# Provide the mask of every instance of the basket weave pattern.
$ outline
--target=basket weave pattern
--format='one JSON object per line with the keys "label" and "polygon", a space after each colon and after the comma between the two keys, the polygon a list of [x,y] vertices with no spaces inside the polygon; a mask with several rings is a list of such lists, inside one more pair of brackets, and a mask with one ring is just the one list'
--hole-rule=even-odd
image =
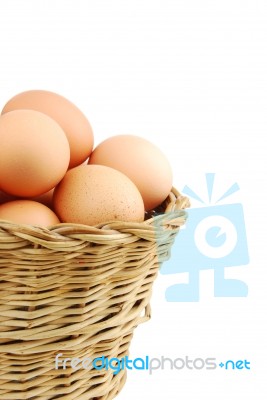
{"label": "basket weave pattern", "polygon": [[0,399],[5,400],[37,399],[42,400],[60,399],[71,400],[112,400],[124,385],[126,377],[124,370],[115,375],[112,370],[76,369],[69,367],[55,369],[55,356],[62,352],[62,358],[87,357],[94,358],[103,356],[120,358],[128,355],[129,347],[135,327],[150,318],[150,308],[149,304],[153,282],[157,275],[160,263],[168,257],[170,248],[180,227],[185,222],[186,214],[183,209],[189,206],[187,198],[181,196],[174,187],[167,200],[142,223],[113,222],[96,227],[73,224],[60,224],[49,229],[37,228],[0,221]]}

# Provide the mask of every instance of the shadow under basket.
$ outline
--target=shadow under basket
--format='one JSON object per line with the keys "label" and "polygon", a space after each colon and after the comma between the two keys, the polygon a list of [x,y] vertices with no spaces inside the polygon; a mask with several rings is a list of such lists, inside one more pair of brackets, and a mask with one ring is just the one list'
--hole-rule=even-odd
{"label": "shadow under basket", "polygon": [[[189,206],[188,199],[182,196],[173,188],[169,196],[161,206],[147,214],[144,223],[112,222],[92,227],[83,225],[62,223],[46,229],[0,221],[0,400],[36,399],[41,400],[59,399],[72,400],[111,400],[117,395],[124,385],[126,378],[125,369],[114,375],[113,369],[101,368],[92,368],[80,364],[73,368],[68,360],[63,366],[65,358],[94,359],[99,357],[112,358],[122,358],[128,355],[129,347],[135,327],[150,318],[150,301],[152,286],[162,262],[169,257],[170,249],[176,235],[186,219],[186,212],[182,210]],[[55,363],[58,356],[58,369]]]}

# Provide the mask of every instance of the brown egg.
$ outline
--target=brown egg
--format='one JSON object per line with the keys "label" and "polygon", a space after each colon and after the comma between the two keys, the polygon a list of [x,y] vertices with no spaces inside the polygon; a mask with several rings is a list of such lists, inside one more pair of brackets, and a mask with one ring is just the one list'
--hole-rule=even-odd
{"label": "brown egg", "polygon": [[71,102],[62,96],[52,92],[43,90],[31,90],[20,93],[9,100],[2,110],[2,114],[11,111],[19,109],[29,109],[39,111],[51,117],[59,124],[66,134],[70,147],[70,161],[69,168],[72,168],[82,163],[87,159],[91,152],[93,147],[93,134],[91,126],[84,114]]}
{"label": "brown egg", "polygon": [[150,210],[161,204],[169,194],[172,187],[172,171],[169,163],[167,159],[160,149],[150,142],[140,137],[132,135],[119,135],[108,138],[98,145],[92,153],[89,160],[89,164],[98,164],[107,166],[119,170],[130,178],[135,184],[139,190],[143,198],[146,211]]}
{"label": "brown egg", "polygon": [[14,223],[21,224],[26,224],[43,227],[46,227],[58,224],[60,222],[58,218],[54,212],[44,205],[40,203],[34,201],[28,200],[14,200],[1,205],[0,206],[0,220],[6,220]]}
{"label": "brown egg", "polygon": [[63,179],[55,189],[53,201],[54,203],[54,210],[62,222],[68,222],[92,225],[116,220],[125,221],[140,222],[144,220],[144,206],[142,198],[138,190],[131,180],[123,174],[109,167],[97,165],[82,165],[68,171]]}
{"label": "brown egg", "polygon": [[15,110],[0,116],[0,187],[6,193],[21,197],[29,197],[38,196],[47,192],[53,188],[62,179],[66,172],[69,164],[70,152],[68,141],[62,129],[53,119],[42,113],[31,110]]}

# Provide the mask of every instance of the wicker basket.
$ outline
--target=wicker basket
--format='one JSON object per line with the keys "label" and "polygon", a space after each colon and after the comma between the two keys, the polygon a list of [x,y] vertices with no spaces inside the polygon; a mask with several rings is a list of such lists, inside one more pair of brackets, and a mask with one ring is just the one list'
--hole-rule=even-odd
{"label": "wicker basket", "polygon": [[168,198],[160,207],[149,214],[144,223],[131,223],[113,222],[96,227],[72,224],[60,224],[49,229],[43,229],[0,221],[0,400],[38,399],[43,400],[57,399],[74,400],[109,400],[114,398],[124,385],[126,377],[124,369],[116,375],[112,370],[83,369],[63,368],[55,369],[55,356],[62,352],[62,358],[87,357],[93,358],[97,357],[120,358],[127,355],[135,326],[151,318],[149,304],[152,286],[157,274],[160,263],[167,257],[175,236],[186,219],[186,212],[182,210],[188,206],[188,200],[173,189]]}

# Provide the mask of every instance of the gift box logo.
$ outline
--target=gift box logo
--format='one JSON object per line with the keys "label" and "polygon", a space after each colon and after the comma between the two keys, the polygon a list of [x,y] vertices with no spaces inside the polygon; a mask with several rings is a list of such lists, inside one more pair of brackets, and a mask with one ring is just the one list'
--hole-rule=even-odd
{"label": "gift box logo", "polygon": [[[175,284],[167,288],[166,293],[166,301],[173,302],[199,301],[199,275],[201,270],[214,269],[214,297],[246,297],[248,293],[248,286],[241,280],[226,279],[224,276],[225,272],[225,268],[245,265],[249,263],[249,258],[243,209],[242,204],[228,204],[218,205],[218,203],[227,198],[240,189],[235,182],[213,205],[205,205],[202,199],[191,189],[187,186],[183,189],[183,193],[196,200],[200,201],[204,206],[187,210],[188,214],[188,218],[185,227],[181,229],[176,239],[171,251],[171,258],[164,263],[160,271],[163,274],[171,274],[188,273],[188,283],[184,284]],[[212,202],[212,196],[215,174],[206,174],[206,180],[210,203]]]}

